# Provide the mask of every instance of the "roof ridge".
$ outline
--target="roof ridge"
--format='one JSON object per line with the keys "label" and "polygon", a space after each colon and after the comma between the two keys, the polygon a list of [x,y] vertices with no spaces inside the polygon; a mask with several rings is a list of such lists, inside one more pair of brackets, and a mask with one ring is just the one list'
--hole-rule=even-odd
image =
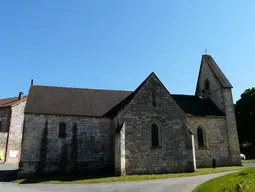
{"label": "roof ridge", "polygon": [[[12,97],[0,98],[0,101],[6,100],[13,99],[17,98],[18,100],[18,96],[16,97]],[[22,96],[25,97],[27,97],[27,95]]]}
{"label": "roof ridge", "polygon": [[[0,100],[0,108],[12,106],[24,101],[27,99],[27,96],[23,96],[23,97],[24,98],[20,99],[17,97],[10,98],[8,99],[4,99]],[[3,102],[4,101],[6,102]]]}
{"label": "roof ridge", "polygon": [[137,93],[150,77],[154,75],[156,77],[157,77],[155,73],[153,72],[151,73],[146,78],[146,79],[141,82],[143,83],[140,83],[138,87],[129,95],[117,104],[112,108],[106,112],[106,113],[102,115],[105,116],[115,116],[117,112],[121,109],[123,109],[126,105],[130,104],[129,103]]}
{"label": "roof ridge", "polygon": [[179,96],[191,96],[198,97],[196,95],[184,94],[172,94],[170,95]]}
{"label": "roof ridge", "polygon": [[115,89],[117,90],[111,89],[104,89],[88,88],[83,88],[75,87],[59,86],[55,86],[39,85],[31,85],[31,87],[43,87],[52,88],[56,88],[71,89],[86,90],[102,91],[111,91],[126,92],[134,92],[131,90],[119,90]]}

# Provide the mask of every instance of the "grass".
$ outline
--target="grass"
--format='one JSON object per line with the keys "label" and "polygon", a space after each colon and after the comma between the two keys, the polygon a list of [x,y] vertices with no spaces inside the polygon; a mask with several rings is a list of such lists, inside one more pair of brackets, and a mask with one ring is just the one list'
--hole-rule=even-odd
{"label": "grass", "polygon": [[206,182],[197,187],[193,192],[254,192],[255,190],[255,168],[247,168],[243,170],[243,171],[231,174],[213,179]]}
{"label": "grass", "polygon": [[129,181],[149,180],[158,179],[162,179],[178,177],[192,176],[208,174],[222,172],[237,170],[243,169],[245,167],[240,166],[236,166],[234,167],[220,167],[215,169],[209,168],[197,169],[195,172],[191,173],[180,173],[166,174],[136,175],[119,176],[97,177],[86,177],[78,176],[76,177],[73,175],[68,174],[60,176],[35,177],[31,178],[17,180],[12,182],[20,184],[31,183],[53,184],[75,184],[96,183],[108,182]]}
{"label": "grass", "polygon": [[249,160],[241,160],[242,163],[255,163],[255,159],[251,159]]}

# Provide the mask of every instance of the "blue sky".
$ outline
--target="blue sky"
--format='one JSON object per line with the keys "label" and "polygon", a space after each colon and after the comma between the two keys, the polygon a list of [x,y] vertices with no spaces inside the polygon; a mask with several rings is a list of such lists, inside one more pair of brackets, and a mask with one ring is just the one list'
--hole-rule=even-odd
{"label": "blue sky", "polygon": [[34,78],[34,84],[58,86],[126,90],[134,90],[153,70],[171,93],[194,94],[202,54],[206,48],[216,61],[233,85],[234,100],[239,99],[240,95],[246,88],[253,87],[255,83],[255,47],[255,14],[254,10],[255,1],[219,1],[181,0],[177,1],[165,0],[128,0],[124,1],[116,0],[77,0],[73,1],[59,0],[46,0],[42,1],[26,0],[0,1],[0,98],[15,96],[22,90],[27,95],[31,79]]}

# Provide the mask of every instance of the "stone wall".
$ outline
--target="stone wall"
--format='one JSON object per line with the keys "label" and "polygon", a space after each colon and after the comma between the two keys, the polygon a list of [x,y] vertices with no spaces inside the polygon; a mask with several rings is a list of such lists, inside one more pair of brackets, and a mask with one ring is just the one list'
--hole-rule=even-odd
{"label": "stone wall", "polygon": [[[181,172],[189,172],[194,170],[192,151],[192,144],[191,137],[186,126],[187,118],[183,111],[179,107],[165,88],[157,78],[153,75],[145,82],[136,95],[126,108],[119,115],[119,119],[120,123],[125,122],[125,174],[141,174],[158,173]],[[159,126],[160,142],[160,146],[156,148],[152,148],[151,137],[151,126],[154,122]],[[155,94],[156,106],[153,104],[152,97],[152,90]]]}
{"label": "stone wall", "polygon": [[124,175],[126,174],[125,161],[126,161],[125,156],[126,152],[125,154],[125,123],[123,123],[115,133],[115,152],[114,150],[115,158],[114,164],[115,166],[115,170],[114,170],[116,175]]}
{"label": "stone wall", "polygon": [[[21,160],[19,166],[19,173],[20,177],[33,174],[40,172],[46,172],[55,171],[60,169],[64,169],[63,167],[68,170],[74,167],[74,166],[85,169],[89,171],[97,171],[102,172],[106,170],[113,170],[113,148],[114,150],[111,123],[111,119],[105,118],[91,118],[87,117],[65,116],[45,115],[25,114],[24,133],[22,148]],[[58,138],[59,122],[66,122],[66,138]]]}
{"label": "stone wall", "polygon": [[20,153],[22,136],[23,128],[24,114],[24,110],[26,103],[26,101],[24,101],[12,107],[11,119],[10,124],[10,130],[9,135],[8,148],[7,163],[13,163],[15,164],[19,162],[20,157]]}
{"label": "stone wall", "polygon": [[[230,165],[229,159],[228,140],[226,121],[225,117],[198,117],[190,116],[192,117],[188,117],[189,121],[189,126],[192,130],[194,134],[196,159],[196,164],[198,168],[212,167],[212,160],[214,156],[216,159],[217,166],[223,166]],[[205,147],[201,148],[198,147],[197,128],[200,127],[203,129],[204,137]]]}
{"label": "stone wall", "polygon": [[224,89],[223,91],[225,108],[226,114],[227,126],[228,130],[229,144],[230,149],[231,159],[230,159],[233,165],[241,165],[240,153],[240,149],[238,135],[236,122],[235,111],[233,102],[232,93],[231,89]]}
{"label": "stone wall", "polygon": [[222,112],[226,114],[226,125],[229,145],[228,145],[230,153],[230,161],[231,161],[233,165],[241,165],[240,154],[240,150],[237,130],[234,106],[232,95],[232,89],[230,88],[224,88],[216,77],[215,75],[210,68],[208,64],[204,63],[201,66],[199,79],[198,80],[198,86],[199,88],[197,90],[196,95],[200,95],[201,91],[204,87],[204,83],[207,78],[209,81],[210,86],[209,95],[210,99],[215,103]]}
{"label": "stone wall", "polygon": [[7,142],[7,138],[9,126],[9,120],[10,112],[10,108],[0,108],[0,120],[2,123],[2,130],[0,130],[0,163],[4,163],[5,158],[6,146]]}
{"label": "stone wall", "polygon": [[200,95],[201,93],[201,91],[204,87],[204,83],[207,78],[209,80],[210,90],[209,88],[210,95],[210,99],[216,104],[218,108],[224,112],[224,100],[220,82],[219,81],[211,70],[209,66],[209,65],[204,63],[204,64],[201,65],[200,74],[198,81],[198,87],[199,87],[196,93],[196,95]]}

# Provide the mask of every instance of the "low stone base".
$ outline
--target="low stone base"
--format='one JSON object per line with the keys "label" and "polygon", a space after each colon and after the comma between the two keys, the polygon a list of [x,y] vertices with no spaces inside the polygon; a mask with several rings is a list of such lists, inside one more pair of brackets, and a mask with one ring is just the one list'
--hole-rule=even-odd
{"label": "low stone base", "polygon": [[140,167],[136,168],[126,167],[126,175],[136,175],[153,174],[162,174],[179,173],[188,173],[196,171],[194,169],[193,162],[187,162],[186,164],[176,163],[174,163],[168,166],[156,167],[148,167],[144,168]]}
{"label": "low stone base", "polygon": [[113,174],[113,166],[109,165],[109,163],[107,162],[68,162],[64,163],[58,162],[20,162],[19,164],[18,177],[21,178],[30,177],[36,175],[42,175],[52,173],[61,173],[66,172],[64,173],[77,172],[81,172],[81,170],[84,175],[98,175],[109,174]]}

